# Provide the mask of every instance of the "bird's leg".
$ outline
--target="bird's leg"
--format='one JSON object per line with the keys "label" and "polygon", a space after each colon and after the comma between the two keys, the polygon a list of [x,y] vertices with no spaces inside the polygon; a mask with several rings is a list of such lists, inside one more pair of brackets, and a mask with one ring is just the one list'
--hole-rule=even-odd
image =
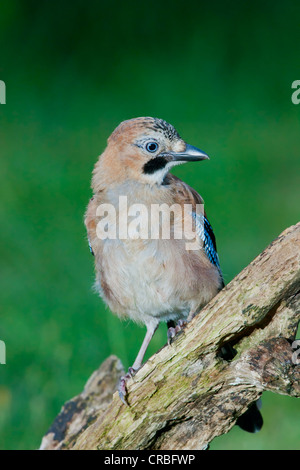
{"label": "bird's leg", "polygon": [[172,341],[172,340],[178,332],[183,330],[187,323],[187,321],[180,319],[177,323],[176,325],[174,321],[171,321],[167,322],[168,331],[167,332],[168,344],[170,345]]}
{"label": "bird's leg", "polygon": [[196,315],[199,311],[199,309],[191,309],[191,311],[190,311],[186,321],[187,321],[188,324]]}
{"label": "bird's leg", "polygon": [[121,378],[119,383],[118,388],[119,395],[122,401],[126,405],[128,405],[127,400],[127,391],[126,384],[129,379],[133,377],[142,364],[142,362],[148,346],[158,326],[158,321],[155,325],[147,326],[147,331],[144,340],[136,358],[132,367],[129,368],[127,374]]}
{"label": "bird's leg", "polygon": [[133,377],[136,371],[131,367],[130,367],[125,375],[121,377],[118,386],[118,390],[119,396],[121,400],[124,404],[128,406],[127,397],[127,391],[126,384],[129,379]]}

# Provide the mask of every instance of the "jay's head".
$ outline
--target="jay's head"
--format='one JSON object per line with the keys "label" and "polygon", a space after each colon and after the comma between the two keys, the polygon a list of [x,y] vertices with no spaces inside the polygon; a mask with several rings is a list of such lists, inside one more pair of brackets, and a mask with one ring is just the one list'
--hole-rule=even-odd
{"label": "jay's head", "polygon": [[176,130],[172,125],[161,119],[149,117],[141,117],[122,122],[114,131],[109,138],[107,147],[101,156],[94,173],[94,182],[93,186],[97,186],[96,180],[98,176],[104,178],[109,182],[120,182],[129,179],[152,185],[162,183],[165,176],[173,166],[189,162],[201,161],[209,158],[206,154],[197,148],[186,143],[180,136]]}

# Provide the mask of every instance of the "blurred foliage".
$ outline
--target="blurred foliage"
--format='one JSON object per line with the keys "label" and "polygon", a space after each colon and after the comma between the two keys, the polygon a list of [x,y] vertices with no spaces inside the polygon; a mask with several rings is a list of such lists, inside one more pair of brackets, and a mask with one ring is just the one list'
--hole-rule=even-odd
{"label": "blurred foliage", "polygon": [[[300,172],[300,108],[291,103],[291,83],[299,78],[299,1],[202,1],[128,2],[115,1],[2,0],[0,7],[0,79],[6,82],[8,104],[0,106],[1,256],[1,305],[0,338],[7,343],[7,364],[0,366],[0,449],[29,449],[38,447],[41,439],[64,402],[81,391],[88,377],[110,353],[118,354],[127,368],[132,363],[143,339],[144,329],[127,322],[122,323],[108,311],[92,290],[93,264],[87,245],[83,216],[91,191],[89,186],[92,168],[109,135],[119,122],[132,117],[149,115],[163,118],[173,124],[186,141],[208,152],[212,160],[198,165],[186,165],[176,169],[176,174],[197,189],[205,198],[208,215],[216,233],[222,267],[227,283],[283,230],[299,220]],[[263,409],[265,425],[261,433],[251,436],[236,428],[213,443],[212,448],[291,449],[300,447],[299,404],[295,399],[265,394]],[[150,346],[148,357],[166,342],[166,327],[161,325]]]}

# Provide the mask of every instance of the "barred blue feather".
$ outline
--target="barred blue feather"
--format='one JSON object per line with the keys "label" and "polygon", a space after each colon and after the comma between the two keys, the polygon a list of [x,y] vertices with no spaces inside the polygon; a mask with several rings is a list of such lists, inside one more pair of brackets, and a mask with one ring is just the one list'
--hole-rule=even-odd
{"label": "barred blue feather", "polygon": [[203,247],[208,258],[212,264],[216,266],[219,272],[224,285],[223,277],[220,266],[219,257],[217,251],[215,236],[211,225],[205,215],[193,212],[192,215],[195,221],[196,229],[197,234],[203,242]]}

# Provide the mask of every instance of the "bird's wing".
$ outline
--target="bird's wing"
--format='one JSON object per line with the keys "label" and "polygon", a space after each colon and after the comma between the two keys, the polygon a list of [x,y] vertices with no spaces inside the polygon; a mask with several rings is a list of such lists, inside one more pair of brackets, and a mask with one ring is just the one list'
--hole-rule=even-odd
{"label": "bird's wing", "polygon": [[165,183],[171,185],[179,198],[186,204],[192,204],[193,209],[192,212],[192,216],[195,222],[195,226],[196,232],[201,241],[202,241],[204,250],[209,260],[219,271],[224,286],[223,277],[220,266],[219,257],[217,251],[215,236],[211,225],[208,220],[206,213],[200,213],[196,210],[197,204],[204,204],[202,197],[192,188],[174,175],[168,173],[168,179]]}
{"label": "bird's wing", "polygon": [[89,249],[92,255],[94,256],[94,251],[93,251],[89,237],[88,238],[88,243]]}
{"label": "bird's wing", "polygon": [[217,251],[215,236],[212,227],[207,218],[206,214],[198,214],[193,211],[192,215],[195,221],[196,229],[197,234],[203,243],[203,247],[207,256],[212,264],[216,266],[219,272],[224,285],[223,277],[220,266],[219,257]]}

